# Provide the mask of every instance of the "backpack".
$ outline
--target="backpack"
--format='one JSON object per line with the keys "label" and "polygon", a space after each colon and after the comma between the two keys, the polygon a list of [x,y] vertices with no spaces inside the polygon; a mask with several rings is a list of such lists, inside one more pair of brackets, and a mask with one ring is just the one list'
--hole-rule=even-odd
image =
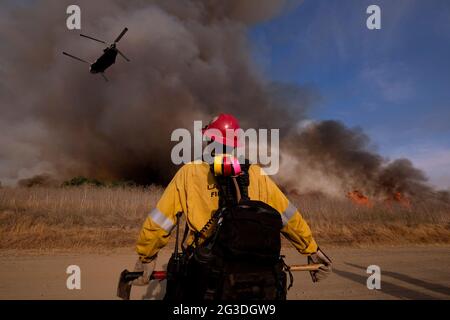
{"label": "backpack", "polygon": [[280,215],[275,209],[260,201],[245,200],[227,210],[217,234],[214,253],[221,258],[218,268],[222,267],[221,277],[218,284],[216,298],[220,300],[285,300],[286,277],[283,270],[284,264],[280,255],[281,244],[280,233],[282,226]]}
{"label": "backpack", "polygon": [[282,222],[280,213],[266,203],[249,199],[248,194],[249,177],[248,172],[249,165],[245,164],[242,176],[234,177],[216,177],[219,188],[219,209],[196,237],[200,238],[208,230],[213,228],[211,235],[202,244],[189,247],[185,252],[184,271],[178,275],[178,286],[183,287],[175,300],[192,301],[217,300],[285,300],[287,291],[286,286],[286,266],[280,254],[281,245],[280,232],[282,228]]}

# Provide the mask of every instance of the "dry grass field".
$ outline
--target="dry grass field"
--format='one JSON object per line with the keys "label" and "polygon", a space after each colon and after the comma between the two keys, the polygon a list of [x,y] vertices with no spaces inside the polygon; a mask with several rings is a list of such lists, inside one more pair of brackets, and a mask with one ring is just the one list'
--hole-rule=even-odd
{"label": "dry grass field", "polygon": [[346,199],[342,200],[335,200],[314,196],[310,197],[290,196],[291,200],[296,203],[309,223],[317,239],[322,243],[341,245],[388,245],[417,244],[439,244],[450,243],[450,204],[437,200],[413,202],[409,208],[399,204],[392,204],[388,206],[384,203],[375,203],[373,207],[358,206]]}
{"label": "dry grass field", "polygon": [[[39,187],[27,188],[0,188],[0,249],[70,249],[132,247],[137,239],[139,229],[147,214],[155,205],[162,192],[162,188],[158,187],[143,188],[139,187],[114,188],[81,186],[62,188]],[[376,205],[370,208],[358,206],[347,200],[334,200],[316,196],[299,196],[291,195],[291,199],[298,207],[309,223],[316,237],[321,244],[352,245],[350,246],[391,244],[395,245],[412,244],[450,244],[450,205],[442,202],[416,203],[411,207]]]}
{"label": "dry grass field", "polygon": [[24,188],[0,188],[0,249],[30,249],[120,247],[132,245],[136,241],[139,228],[150,210],[154,206],[161,195],[162,189],[157,187],[141,188],[100,188],[88,186],[81,187],[55,188],[44,187]]}

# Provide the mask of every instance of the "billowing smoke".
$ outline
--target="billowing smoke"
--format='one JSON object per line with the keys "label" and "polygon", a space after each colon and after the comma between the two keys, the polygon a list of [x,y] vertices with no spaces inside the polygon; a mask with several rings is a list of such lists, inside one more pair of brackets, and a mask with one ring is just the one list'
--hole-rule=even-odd
{"label": "billowing smoke", "polygon": [[301,2],[285,0],[193,0],[189,1],[169,0],[120,0],[76,1],[82,10],[82,32],[111,42],[125,26],[130,30],[118,46],[131,60],[130,64],[120,58],[107,74],[111,81],[106,84],[101,77],[89,75],[87,66],[61,55],[63,50],[93,62],[101,52],[102,45],[78,36],[79,32],[66,29],[66,9],[73,1],[44,0],[25,2],[6,1],[0,5],[0,103],[1,107],[0,130],[0,179],[7,183],[39,175],[52,174],[62,178],[84,175],[92,178],[133,180],[140,183],[167,182],[176,168],[170,161],[170,133],[178,127],[191,128],[194,120],[207,121],[220,112],[231,113],[240,118],[243,127],[281,128],[283,164],[279,180],[287,186],[304,191],[324,190],[329,193],[339,193],[353,187],[369,189],[375,193],[379,190],[414,192],[417,188],[425,187],[425,177],[406,160],[399,160],[389,164],[381,157],[368,149],[369,139],[360,129],[350,129],[335,121],[318,122],[298,128],[298,124],[306,119],[306,113],[317,97],[314,91],[289,84],[273,83],[266,79],[254,64],[247,35],[248,26],[271,18]]}
{"label": "billowing smoke", "polygon": [[[78,31],[69,32],[66,26],[66,7],[73,2],[47,0],[20,4],[16,2],[3,3],[0,17],[1,56],[1,98],[2,111],[1,124],[0,175],[3,180],[15,180],[50,171],[64,177],[76,175],[94,176],[101,179],[129,179],[141,182],[166,182],[175,169],[170,160],[170,133],[178,127],[191,128],[195,119],[207,121],[220,112],[232,113],[241,118],[243,126],[268,126],[285,129],[293,119],[301,119],[309,99],[307,90],[280,84],[269,83],[259,73],[252,63],[246,34],[249,24],[269,19],[291,5],[292,1],[255,0],[251,1],[182,1],[174,0],[148,1],[110,0],[77,2],[82,11],[82,32],[109,41],[114,40],[125,26],[131,29],[118,46],[133,61],[129,64],[120,58],[107,75],[111,81],[106,84],[101,77],[90,76],[86,66],[61,54],[64,50],[90,61],[96,60],[104,46],[78,36]],[[284,96],[284,91],[303,100],[296,110],[287,108],[279,97]]]}
{"label": "billowing smoke", "polygon": [[[433,190],[427,183],[427,179],[423,172],[413,166],[409,159],[398,159],[391,161],[382,157],[373,150],[369,137],[359,128],[349,128],[337,121],[324,121],[307,123],[289,136],[285,141],[285,152],[287,156],[285,163],[290,163],[290,172],[297,171],[298,175],[285,174],[282,180],[287,187],[301,191],[321,191],[332,195],[343,196],[343,190],[359,190],[366,194],[382,197],[390,196],[396,193],[417,197],[429,197]],[[297,181],[302,175],[306,176],[305,182],[310,185],[299,185]]]}

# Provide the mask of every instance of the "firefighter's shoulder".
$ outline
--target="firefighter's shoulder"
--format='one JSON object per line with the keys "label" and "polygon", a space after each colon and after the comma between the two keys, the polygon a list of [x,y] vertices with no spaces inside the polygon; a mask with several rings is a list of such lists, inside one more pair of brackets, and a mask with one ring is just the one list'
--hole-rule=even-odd
{"label": "firefighter's shoulder", "polygon": [[185,164],[180,168],[178,172],[179,174],[183,174],[187,176],[198,175],[202,175],[207,174],[210,169],[210,168],[209,164],[201,160],[196,160]]}
{"label": "firefighter's shoulder", "polygon": [[256,164],[251,164],[248,170],[250,175],[252,176],[252,175],[256,177],[265,176],[267,176],[266,175],[263,168],[260,165]]}

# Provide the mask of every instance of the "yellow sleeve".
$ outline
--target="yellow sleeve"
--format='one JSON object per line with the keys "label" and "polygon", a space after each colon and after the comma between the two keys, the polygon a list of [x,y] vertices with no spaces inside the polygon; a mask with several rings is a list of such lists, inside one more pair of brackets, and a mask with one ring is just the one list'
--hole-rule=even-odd
{"label": "yellow sleeve", "polygon": [[[307,223],[298,210],[288,199],[268,175],[260,174],[259,180],[260,180],[260,188],[263,187],[267,193],[267,203],[281,213],[283,225],[282,233],[294,246],[301,254],[308,255],[317,251],[318,246]],[[261,174],[262,169],[259,168]]]}
{"label": "yellow sleeve", "polygon": [[136,250],[142,262],[148,262],[154,259],[161,248],[167,245],[171,231],[176,226],[177,214],[184,211],[186,206],[185,173],[184,166],[177,173],[165,190],[156,207],[150,212],[143,225],[137,243]]}

